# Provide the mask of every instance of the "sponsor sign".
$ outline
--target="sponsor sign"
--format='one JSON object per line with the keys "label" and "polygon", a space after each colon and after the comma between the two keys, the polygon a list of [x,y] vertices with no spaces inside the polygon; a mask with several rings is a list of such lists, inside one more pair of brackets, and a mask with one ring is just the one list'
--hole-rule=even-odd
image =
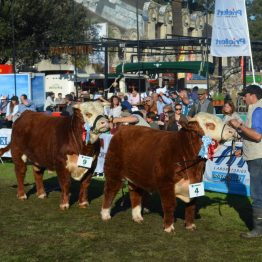
{"label": "sponsor sign", "polygon": [[211,55],[214,56],[221,57],[244,56],[251,56],[251,52],[250,41],[246,11],[245,0],[220,0],[216,1],[213,26],[212,28],[211,51]]}
{"label": "sponsor sign", "polygon": [[[241,195],[250,196],[250,176],[248,170],[247,164],[242,157],[229,156],[232,148],[231,146],[224,145],[216,151],[213,161],[209,160],[206,163],[206,168],[204,176],[204,181],[205,189],[218,192],[236,194]],[[237,141],[236,146],[237,150],[242,148],[242,143]]]}

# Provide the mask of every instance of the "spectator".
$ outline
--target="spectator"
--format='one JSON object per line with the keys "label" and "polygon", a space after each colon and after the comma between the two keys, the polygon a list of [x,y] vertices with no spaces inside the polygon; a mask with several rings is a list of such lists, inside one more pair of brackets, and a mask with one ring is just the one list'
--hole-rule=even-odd
{"label": "spectator", "polygon": [[250,175],[250,184],[251,196],[253,203],[252,202],[253,220],[253,229],[249,232],[241,234],[242,237],[247,238],[251,238],[262,237],[262,89],[257,85],[251,85],[245,88],[240,95],[243,96],[245,102],[248,106],[248,109],[246,125],[236,119],[230,120],[230,124],[242,135],[244,139],[243,144],[243,157],[247,162],[248,168]]}
{"label": "spectator", "polygon": [[132,105],[130,104],[128,100],[128,96],[126,95],[124,95],[123,100],[121,103],[122,108],[127,108],[129,112],[130,111],[131,112]]}
{"label": "spectator", "polygon": [[198,92],[198,99],[199,101],[193,104],[188,114],[189,117],[194,117],[197,113],[202,112],[211,113],[209,114],[214,114],[215,112],[215,110],[213,106],[211,101],[207,98],[207,90],[203,89],[199,89]]}
{"label": "spectator", "polygon": [[151,128],[155,129],[159,129],[159,126],[156,121],[156,114],[153,112],[151,111],[147,113],[146,116],[146,120],[148,124],[149,124]]}
{"label": "spectator", "polygon": [[7,107],[8,103],[7,98],[6,96],[1,96],[0,109],[0,115],[3,119],[6,115]]}
{"label": "spectator", "polygon": [[154,112],[152,113],[157,114],[157,103],[155,102],[151,96],[147,96],[149,97],[146,97],[144,101],[145,101],[145,109],[147,113],[150,112]]}
{"label": "spectator", "polygon": [[62,97],[62,93],[58,93],[58,97],[54,99],[56,100],[55,101],[56,105],[66,104],[64,103],[66,103],[64,98]]}
{"label": "spectator", "polygon": [[120,124],[127,125],[131,124],[132,125],[143,126],[150,127],[150,126],[143,117],[143,114],[139,111],[135,111],[131,113],[127,112],[123,112],[126,114],[122,114],[122,117],[116,118],[113,119],[113,124]]}
{"label": "spectator", "polygon": [[157,106],[157,110],[159,117],[162,113],[163,115],[163,110],[164,106],[170,104],[171,106],[173,102],[172,99],[171,99],[166,96],[161,92],[160,92],[158,96]]}
{"label": "spectator", "polygon": [[53,92],[49,92],[49,93],[46,99],[44,107],[44,111],[53,112],[56,105],[55,100],[54,102],[55,94]]}
{"label": "spectator", "polygon": [[186,116],[182,115],[182,105],[180,104],[176,104],[175,107],[175,111],[173,111],[171,107],[168,105],[164,107],[164,113],[165,117],[164,124],[164,129],[168,131],[178,131],[182,128],[181,123],[182,122],[187,122],[187,120]]}
{"label": "spectator", "polygon": [[232,101],[226,101],[222,109],[223,117],[223,122],[227,123],[229,121],[232,119],[236,119],[240,121],[241,122],[243,122],[240,116],[236,111],[235,113],[235,107]]}
{"label": "spectator", "polygon": [[26,94],[22,94],[20,97],[21,104],[20,102],[18,109],[18,113],[20,113],[20,114],[27,110],[36,111],[36,107],[35,105],[32,101],[28,99]]}
{"label": "spectator", "polygon": [[73,96],[71,94],[67,94],[65,97],[66,105],[62,110],[62,111],[61,115],[66,116],[72,116],[74,111],[73,110],[73,106],[75,103],[73,100]]}
{"label": "spectator", "polygon": [[181,89],[178,94],[179,96],[179,102],[182,106],[182,114],[186,116],[187,116],[190,110],[194,103],[192,99],[190,98],[189,97],[186,89]]}
{"label": "spectator", "polygon": [[19,104],[19,100],[17,96],[13,96],[8,104],[6,114],[7,128],[11,128],[12,126],[13,121],[13,117],[15,116],[18,111]]}
{"label": "spectator", "polygon": [[194,103],[198,102],[198,88],[199,90],[198,86],[194,86],[191,93],[191,99],[193,100],[193,104]]}
{"label": "spectator", "polygon": [[117,96],[115,95],[110,98],[110,102],[109,117],[114,117],[112,118],[119,117],[121,116],[122,108],[121,103],[121,99]]}
{"label": "spectator", "polygon": [[130,92],[131,94],[129,96],[128,101],[132,106],[135,105],[139,104],[140,102],[140,96],[138,92],[138,90],[136,86],[132,86]]}

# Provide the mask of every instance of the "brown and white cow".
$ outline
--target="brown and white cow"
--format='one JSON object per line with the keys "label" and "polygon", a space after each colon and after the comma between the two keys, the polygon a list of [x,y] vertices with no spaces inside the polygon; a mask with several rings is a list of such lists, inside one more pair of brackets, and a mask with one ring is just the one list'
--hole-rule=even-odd
{"label": "brown and white cow", "polygon": [[174,214],[176,203],[176,196],[187,203],[185,213],[185,225],[187,229],[194,230],[195,203],[189,197],[189,192],[188,185],[202,181],[202,175],[205,161],[198,156],[202,143],[202,136],[207,135],[218,141],[232,138],[234,132],[217,117],[206,113],[200,113],[178,132],[172,132],[155,130],[150,128],[137,126],[122,126],[119,130],[113,137],[110,143],[106,157],[104,169],[106,181],[104,189],[104,196],[101,213],[102,219],[107,220],[111,219],[110,212],[110,208],[113,200],[122,185],[123,180],[128,180],[132,209],[132,217],[134,221],[139,223],[143,221],[141,213],[141,206],[143,191],[151,192],[156,191],[160,194],[161,201],[164,214],[164,229],[167,233],[173,231]]}
{"label": "brown and white cow", "polygon": [[[56,117],[37,112],[25,111],[14,123],[12,132],[11,141],[7,147],[0,150],[0,156],[10,148],[15,169],[18,185],[17,197],[22,200],[27,198],[24,189],[24,178],[26,174],[27,166],[26,164],[28,160],[33,166],[33,172],[36,184],[37,196],[40,198],[45,198],[46,194],[43,183],[43,174],[45,169],[56,171],[61,189],[61,195],[60,208],[65,209],[69,208],[69,195],[71,176],[81,181],[79,197],[79,207],[85,207],[88,205],[87,194],[87,189],[91,179],[91,175],[95,167],[100,148],[97,131],[105,131],[108,127],[108,121],[102,116],[103,112],[103,105],[99,102],[89,102],[75,105],[73,117]],[[79,154],[91,156],[95,159],[90,170],[77,166],[77,159]],[[83,141],[82,137],[83,133],[83,126],[86,122],[91,126],[95,124],[92,128],[97,130],[90,133],[90,142],[86,145]]]}

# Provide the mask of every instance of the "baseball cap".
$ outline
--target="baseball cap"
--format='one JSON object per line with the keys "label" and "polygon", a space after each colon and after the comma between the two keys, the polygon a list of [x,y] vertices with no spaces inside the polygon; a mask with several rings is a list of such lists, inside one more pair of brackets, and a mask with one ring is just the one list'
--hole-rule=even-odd
{"label": "baseball cap", "polygon": [[250,85],[248,86],[242,90],[243,91],[239,93],[240,96],[244,96],[248,93],[251,94],[255,94],[259,100],[260,99],[262,98],[262,88],[260,86],[256,85]]}
{"label": "baseball cap", "polygon": [[199,90],[198,88],[197,94],[199,95],[206,94],[207,90],[202,88],[200,88]]}

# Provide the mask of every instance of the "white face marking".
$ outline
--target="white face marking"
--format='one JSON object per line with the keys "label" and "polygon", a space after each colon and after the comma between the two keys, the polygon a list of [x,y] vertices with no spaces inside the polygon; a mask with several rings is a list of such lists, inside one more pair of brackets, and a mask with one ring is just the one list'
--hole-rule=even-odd
{"label": "white face marking", "polygon": [[233,130],[232,132],[233,129],[229,127],[224,125],[223,121],[218,117],[215,115],[210,114],[202,112],[200,112],[192,119],[189,121],[197,121],[204,132],[206,136],[210,136],[213,139],[217,140],[219,142],[221,139],[221,135],[224,140],[232,139],[234,135]]}
{"label": "white face marking", "polygon": [[110,212],[110,208],[106,209],[104,209],[102,208],[101,212],[101,216],[102,220],[106,221],[111,219]]}
{"label": "white face marking", "polygon": [[135,222],[140,223],[143,221],[143,218],[141,214],[141,205],[140,205],[136,206],[136,207],[132,209],[132,218]]}

